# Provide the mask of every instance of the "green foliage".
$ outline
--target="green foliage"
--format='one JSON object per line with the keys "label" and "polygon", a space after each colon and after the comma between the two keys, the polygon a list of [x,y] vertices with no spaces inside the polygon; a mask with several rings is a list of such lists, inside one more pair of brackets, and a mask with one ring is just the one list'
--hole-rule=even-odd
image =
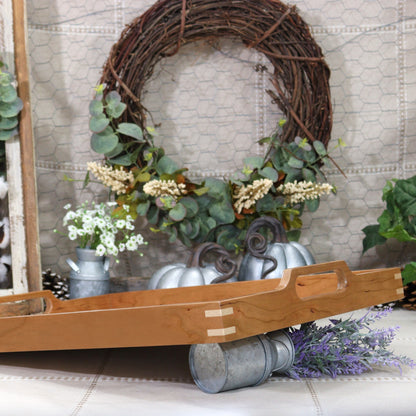
{"label": "green foliage", "polygon": [[[375,246],[383,244],[389,239],[393,238],[401,242],[416,242],[416,176],[406,179],[387,181],[382,193],[382,199],[385,203],[385,209],[377,219],[378,224],[369,225],[362,230],[365,235],[363,242],[363,253]],[[402,274],[405,284],[416,279],[416,263],[409,263]]]}
{"label": "green foliage", "polygon": [[6,70],[5,65],[0,61],[0,141],[5,141],[15,136],[18,132],[18,115],[23,107],[23,101],[18,97],[16,89],[14,85],[15,81],[14,76]]}
{"label": "green foliage", "polygon": [[107,162],[114,165],[129,166],[135,164],[140,150],[137,145],[145,142],[142,129],[134,123],[119,122],[119,119],[126,109],[126,104],[122,103],[120,95],[115,91],[110,91],[105,97],[103,92],[105,87],[104,85],[100,85],[95,88],[96,94],[95,98],[91,101],[89,107],[90,117],[89,127],[92,132],[91,141],[91,148],[97,153],[105,155]]}
{"label": "green foliage", "polygon": [[[167,233],[171,242],[179,240],[187,246],[206,241],[215,241],[229,250],[239,250],[243,243],[248,226],[257,217],[267,215],[277,218],[282,221],[292,238],[299,239],[301,223],[300,216],[306,206],[315,211],[319,205],[319,199],[289,206],[276,188],[285,182],[305,180],[315,182],[325,177],[319,168],[328,156],[318,144],[316,149],[305,139],[298,138],[292,143],[281,143],[280,134],[285,122],[279,123],[276,131],[272,136],[262,139],[260,143],[268,146],[264,157],[256,156],[244,158],[244,168],[228,181],[209,177],[201,183],[194,183],[184,176],[186,169],[182,169],[174,160],[166,156],[163,149],[155,146],[153,140],[153,130],[148,128],[143,130],[134,124],[119,121],[125,109],[118,93],[114,91],[106,92],[104,86],[97,86],[95,99],[90,103],[90,127],[92,131],[91,146],[97,153],[103,154],[110,165],[124,166],[134,174],[134,182],[130,194],[117,196],[119,206],[130,205],[130,213],[146,217],[152,231]],[[235,205],[236,194],[241,187],[253,186],[254,181],[261,182],[266,180],[273,183],[265,194],[241,212],[237,212]],[[153,180],[158,192],[145,191],[144,187]]]}

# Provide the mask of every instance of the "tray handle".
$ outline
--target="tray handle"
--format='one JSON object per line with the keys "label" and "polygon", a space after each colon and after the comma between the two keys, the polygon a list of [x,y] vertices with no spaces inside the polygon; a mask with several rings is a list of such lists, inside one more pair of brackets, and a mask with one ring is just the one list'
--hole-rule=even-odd
{"label": "tray handle", "polygon": [[[351,277],[353,274],[344,261],[334,261],[330,262],[316,264],[288,269],[284,271],[282,276],[281,285],[296,295],[296,284],[299,276],[303,276],[323,273],[332,272],[336,274],[338,279],[338,282],[336,291],[329,293],[323,293],[322,295],[333,294],[347,287],[351,282]],[[314,297],[319,297],[320,295],[314,295]]]}
{"label": "tray handle", "polygon": [[27,300],[36,299],[43,299],[45,303],[45,308],[44,313],[50,313],[55,305],[59,302],[52,292],[48,290],[41,291],[37,291],[18,294],[2,296],[0,296],[0,303],[9,303]]}

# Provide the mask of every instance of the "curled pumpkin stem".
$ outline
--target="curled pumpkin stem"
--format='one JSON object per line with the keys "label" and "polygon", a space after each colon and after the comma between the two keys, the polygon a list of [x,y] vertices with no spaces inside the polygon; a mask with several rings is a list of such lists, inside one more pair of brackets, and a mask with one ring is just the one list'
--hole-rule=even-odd
{"label": "curled pumpkin stem", "polygon": [[253,221],[247,231],[245,242],[245,247],[249,254],[259,259],[266,261],[266,260],[271,262],[272,266],[265,270],[262,274],[261,279],[263,279],[277,268],[278,264],[276,258],[263,254],[266,252],[268,244],[266,238],[258,232],[262,228],[266,228],[272,232],[273,236],[273,243],[288,243],[288,241],[284,227],[277,219],[268,216],[264,216]]}
{"label": "curled pumpkin stem", "polygon": [[212,280],[211,284],[216,283],[223,282],[229,279],[235,275],[237,269],[237,265],[234,260],[229,257],[229,254],[223,247],[216,243],[212,242],[208,242],[200,244],[196,247],[192,254],[187,263],[187,267],[202,267],[202,260],[205,255],[209,252],[213,252],[219,256],[215,262],[215,267],[219,273],[223,274],[222,275]]}

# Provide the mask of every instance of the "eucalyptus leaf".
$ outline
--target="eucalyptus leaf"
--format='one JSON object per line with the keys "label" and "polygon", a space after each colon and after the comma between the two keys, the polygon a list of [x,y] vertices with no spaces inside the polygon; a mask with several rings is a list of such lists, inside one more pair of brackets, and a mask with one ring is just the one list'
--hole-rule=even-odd
{"label": "eucalyptus leaf", "polygon": [[331,166],[332,168],[332,164],[329,158],[327,157],[322,157],[322,160],[325,165],[326,166],[330,168]]}
{"label": "eucalyptus leaf", "polygon": [[307,199],[305,202],[306,207],[307,207],[310,212],[314,212],[318,209],[320,204],[320,199],[318,198],[314,198],[316,199]]}
{"label": "eucalyptus leaf", "polygon": [[221,199],[227,195],[227,184],[224,182],[220,180],[213,178],[210,178],[206,179],[205,184],[208,189],[208,195],[213,197],[216,199]]}
{"label": "eucalyptus leaf", "polygon": [[136,211],[139,216],[145,216],[147,213],[149,209],[150,205],[150,201],[144,201],[146,202],[139,203],[137,206]]}
{"label": "eucalyptus leaf", "polygon": [[172,174],[179,169],[179,167],[175,161],[174,161],[170,158],[166,156],[163,156],[158,162],[156,168],[157,174],[161,175],[165,173],[170,175],[171,174]]}
{"label": "eucalyptus leaf", "polygon": [[130,154],[125,154],[123,155],[109,159],[109,162],[114,165],[129,166],[131,166],[133,162]]}
{"label": "eucalyptus leaf", "polygon": [[278,173],[274,168],[268,167],[266,167],[262,169],[257,172],[262,176],[273,181],[273,182],[277,182],[278,178]]}
{"label": "eucalyptus leaf", "polygon": [[117,131],[122,134],[136,139],[136,140],[140,142],[144,142],[143,135],[143,133],[140,127],[132,123],[120,123],[117,128]]}
{"label": "eucalyptus leaf", "polygon": [[315,183],[316,181],[316,177],[313,171],[313,170],[307,168],[303,168],[302,171],[302,175],[304,180],[308,182],[312,182]]}
{"label": "eucalyptus leaf", "polygon": [[0,89],[0,97],[1,101],[8,103],[15,101],[17,97],[17,93],[15,88],[10,84],[3,86]]}
{"label": "eucalyptus leaf", "polygon": [[117,91],[113,90],[109,92],[106,97],[105,100],[108,106],[114,107],[118,105],[121,101],[121,97],[119,93]]}
{"label": "eucalyptus leaf", "polygon": [[105,154],[106,158],[110,159],[114,158],[124,151],[124,147],[123,147],[122,143],[118,143],[117,145],[112,151]]}
{"label": "eucalyptus leaf", "polygon": [[206,217],[205,222],[209,229],[214,229],[216,227],[217,223],[214,218],[208,217]]}
{"label": "eucalyptus leaf", "polygon": [[205,212],[205,214],[208,210],[209,205],[212,203],[212,198],[205,194],[206,195],[198,196],[194,199],[197,201],[199,208],[199,213],[201,217],[201,213]]}
{"label": "eucalyptus leaf", "polygon": [[248,157],[244,159],[244,164],[252,168],[253,169],[259,169],[263,166],[264,160],[262,157],[256,156],[254,157]]}
{"label": "eucalyptus leaf", "polygon": [[111,118],[116,119],[120,117],[123,113],[127,107],[126,104],[122,103],[120,103],[115,106],[108,107],[107,109],[107,113]]}
{"label": "eucalyptus leaf", "polygon": [[235,216],[233,208],[231,204],[227,201],[223,201],[219,202],[216,202],[210,205],[209,210],[210,215],[215,219],[216,223],[221,224],[230,224],[235,220]]}
{"label": "eucalyptus leaf", "polygon": [[92,132],[96,133],[100,133],[106,129],[110,122],[110,120],[103,114],[99,114],[101,115],[91,117],[89,123],[89,127]]}
{"label": "eucalyptus leaf", "polygon": [[274,199],[271,194],[266,194],[265,196],[256,202],[256,211],[259,212],[263,213],[272,212],[276,209],[277,205]]}
{"label": "eucalyptus leaf", "polygon": [[18,117],[16,116],[9,118],[4,118],[0,117],[0,129],[4,129],[8,130],[17,127],[18,123]]}
{"label": "eucalyptus leaf", "polygon": [[284,167],[284,171],[286,174],[285,178],[284,183],[294,182],[296,180],[302,180],[302,172],[300,169],[296,169],[287,165]]}
{"label": "eucalyptus leaf", "polygon": [[184,234],[188,235],[192,233],[193,228],[191,222],[185,219],[184,220],[180,222],[179,226],[179,230]]}
{"label": "eucalyptus leaf", "polygon": [[289,158],[287,154],[284,151],[282,147],[278,147],[273,154],[272,153],[271,160],[273,165],[278,171],[283,169],[284,166]]}
{"label": "eucalyptus leaf", "polygon": [[216,241],[227,250],[229,251],[233,251],[236,249],[235,245],[236,239],[237,241],[240,235],[241,231],[241,230],[231,225],[224,228],[218,233]]}
{"label": "eucalyptus leaf", "polygon": [[94,133],[91,138],[91,148],[97,153],[101,154],[105,154],[113,151],[116,147],[118,143],[118,137],[113,133],[111,128],[108,128],[101,133]]}
{"label": "eucalyptus leaf", "polygon": [[313,142],[313,146],[315,150],[318,154],[318,155],[322,156],[326,156],[327,155],[327,151],[324,144],[320,141],[316,140]]}
{"label": "eucalyptus leaf", "polygon": [[167,232],[169,236],[168,241],[171,243],[177,242],[176,241],[178,237],[178,232],[176,228],[174,227],[170,227],[167,231]]}
{"label": "eucalyptus leaf", "polygon": [[193,240],[196,239],[200,232],[200,223],[197,221],[193,221],[192,224],[192,229],[191,233],[188,234],[188,237]]}
{"label": "eucalyptus leaf", "polygon": [[180,239],[184,245],[188,247],[192,247],[192,242],[186,234],[179,232],[178,234],[178,238],[180,238]]}
{"label": "eucalyptus leaf", "polygon": [[89,105],[89,112],[91,116],[98,116],[103,113],[104,108],[102,102],[98,100],[92,100]]}
{"label": "eucalyptus leaf", "polygon": [[199,207],[197,202],[191,197],[183,197],[180,201],[181,204],[184,205],[187,211],[187,218],[192,218],[196,216],[199,210]]}
{"label": "eucalyptus leaf", "polygon": [[304,163],[303,161],[292,156],[292,157],[289,158],[288,162],[287,162],[290,167],[298,169],[302,169],[304,165]]}
{"label": "eucalyptus leaf", "polygon": [[16,128],[9,130],[0,130],[0,141],[6,141],[10,139],[14,136],[18,134],[18,129]]}
{"label": "eucalyptus leaf", "polygon": [[308,151],[307,152],[304,148],[303,151],[304,149],[303,157],[306,161],[308,164],[312,164],[316,163],[318,158],[314,150]]}
{"label": "eucalyptus leaf", "polygon": [[176,222],[181,221],[184,219],[187,213],[187,211],[185,207],[182,203],[178,202],[169,212],[169,218]]}
{"label": "eucalyptus leaf", "polygon": [[2,117],[9,118],[17,116],[19,113],[23,108],[23,103],[19,97],[17,97],[14,101],[9,103],[1,102],[0,103],[0,116]]}
{"label": "eucalyptus leaf", "polygon": [[159,217],[159,212],[160,212],[159,208],[155,206],[151,206],[148,211],[146,216],[149,223],[153,225],[156,225],[158,221]]}

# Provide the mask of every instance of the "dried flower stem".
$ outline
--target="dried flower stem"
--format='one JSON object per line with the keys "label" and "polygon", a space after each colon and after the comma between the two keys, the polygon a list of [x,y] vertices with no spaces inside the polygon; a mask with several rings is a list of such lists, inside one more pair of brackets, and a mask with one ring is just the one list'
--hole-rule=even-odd
{"label": "dried flower stem", "polygon": [[112,191],[118,195],[126,193],[129,185],[133,184],[134,180],[134,174],[130,171],[126,171],[121,168],[120,169],[116,169],[110,166],[99,164],[95,162],[87,162],[87,169],[93,173],[99,181],[100,181],[106,186],[110,187]]}
{"label": "dried flower stem", "polygon": [[277,191],[282,193],[286,199],[286,203],[290,205],[295,205],[295,204],[304,202],[306,200],[312,200],[320,197],[321,195],[328,194],[334,189],[332,185],[325,183],[322,184],[318,183],[303,181],[299,182],[295,181],[280,185],[277,189]]}
{"label": "dried flower stem", "polygon": [[251,208],[256,202],[258,200],[268,193],[273,183],[270,179],[261,179],[253,181],[253,184],[239,187],[233,197],[235,200],[234,207],[237,213],[241,213],[242,210]]}
{"label": "dried flower stem", "polygon": [[163,196],[173,196],[175,199],[180,196],[186,194],[185,184],[179,184],[172,180],[160,180],[154,179],[144,185],[143,190],[146,194],[156,197]]}

